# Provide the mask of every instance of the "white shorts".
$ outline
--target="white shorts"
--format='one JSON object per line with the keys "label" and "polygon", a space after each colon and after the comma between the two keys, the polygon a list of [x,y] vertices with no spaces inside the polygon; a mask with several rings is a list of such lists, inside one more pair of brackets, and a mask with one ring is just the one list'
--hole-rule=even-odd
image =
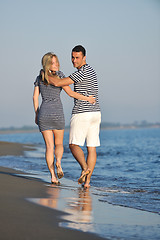
{"label": "white shorts", "polygon": [[70,125],[70,131],[69,140],[69,144],[73,144],[83,146],[86,140],[86,146],[91,147],[95,147],[100,146],[100,142],[99,135],[101,119],[101,112],[87,112],[85,113],[73,114],[71,118]]}

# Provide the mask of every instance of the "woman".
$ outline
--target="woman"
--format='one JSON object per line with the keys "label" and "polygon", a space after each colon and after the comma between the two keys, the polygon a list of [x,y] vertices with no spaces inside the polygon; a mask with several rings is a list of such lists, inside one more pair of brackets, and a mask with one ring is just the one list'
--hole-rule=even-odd
{"label": "woman", "polygon": [[[56,87],[50,84],[48,76],[52,76],[56,74],[60,78],[65,78],[64,74],[58,69],[60,68],[58,58],[54,53],[50,52],[43,56],[42,61],[42,65],[43,69],[40,71],[40,75],[37,78],[34,84],[35,86],[34,88],[33,101],[35,113],[35,120],[36,124],[38,124],[40,132],[42,133],[45,142],[46,148],[46,152],[45,154],[47,165],[51,175],[51,184],[60,184],[57,178],[62,178],[64,175],[61,166],[61,161],[63,154],[63,140],[65,123],[64,118],[63,108],[60,97],[60,93],[62,89],[61,87]],[[95,100],[93,96],[84,96],[71,90],[69,86],[62,87],[66,93],[71,97],[76,98],[82,100],[88,101],[93,104]],[[56,175],[54,165],[54,156],[55,154],[57,172],[57,176]],[[42,97],[42,103],[39,109],[39,93]],[[55,145],[55,150],[53,149]]]}

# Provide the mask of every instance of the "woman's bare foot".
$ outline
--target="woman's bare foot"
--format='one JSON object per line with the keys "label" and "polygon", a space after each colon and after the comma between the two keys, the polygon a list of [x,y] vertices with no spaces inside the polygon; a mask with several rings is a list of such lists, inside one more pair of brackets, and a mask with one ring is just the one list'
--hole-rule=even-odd
{"label": "woman's bare foot", "polygon": [[52,181],[51,184],[56,185],[60,185],[60,183],[57,179],[57,181]]}
{"label": "woman's bare foot", "polygon": [[62,168],[60,163],[56,163],[57,173],[57,175],[59,179],[63,177],[64,175]]}
{"label": "woman's bare foot", "polygon": [[60,185],[60,181],[59,183],[58,179],[53,179],[55,180],[51,180],[51,184],[58,185]]}
{"label": "woman's bare foot", "polygon": [[52,184],[59,185],[60,183],[57,178],[55,174],[51,176],[51,182]]}

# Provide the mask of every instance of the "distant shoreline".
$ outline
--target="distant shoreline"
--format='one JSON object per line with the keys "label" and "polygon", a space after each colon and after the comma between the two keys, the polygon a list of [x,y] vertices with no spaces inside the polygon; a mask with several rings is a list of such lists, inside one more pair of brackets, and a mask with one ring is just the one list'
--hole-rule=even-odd
{"label": "distant shoreline", "polygon": [[35,132],[35,133],[40,131],[38,129],[34,129],[34,128],[29,130],[25,129],[21,129],[20,127],[20,129],[16,128],[15,129],[11,129],[7,128],[9,129],[0,129],[0,134],[4,134],[17,133],[31,133]]}
{"label": "distant shoreline", "polygon": [[34,151],[36,148],[35,149],[34,145],[27,144],[23,144],[19,143],[11,142],[0,141],[0,157],[3,156],[11,155],[14,156],[19,156],[24,154],[24,151]]}
{"label": "distant shoreline", "polygon": [[[108,130],[129,129],[135,129],[152,128],[160,128],[160,123],[148,123],[142,124],[144,123],[130,124],[124,124],[114,123],[116,124],[108,123],[102,123],[101,126],[101,130]],[[4,128],[0,128],[0,134],[20,133],[38,133],[39,131],[38,127],[34,127],[30,126],[32,127],[22,127],[18,128],[14,127]],[[69,126],[66,126],[65,129],[65,131],[67,131],[69,130]]]}
{"label": "distant shoreline", "polygon": [[121,125],[121,126],[107,127],[102,126],[101,129],[104,130],[113,130],[116,129],[114,130],[118,129],[116,130],[121,129],[123,130],[124,129],[138,129],[153,128],[160,128],[160,125],[156,125],[146,126],[140,126],[128,125],[130,126]]}
{"label": "distant shoreline", "polygon": [[[124,126],[104,127],[102,125],[101,130],[118,130],[133,129],[140,129],[151,128],[149,129],[154,128],[160,128],[160,126],[158,125],[155,125],[151,126],[146,126],[142,127],[141,125],[141,127],[135,126]],[[34,129],[34,128],[29,130],[25,129],[20,129],[16,128],[14,129],[0,129],[0,134],[5,134],[20,133],[39,133],[39,130],[38,129]],[[65,131],[69,131],[69,127],[67,127],[66,126]]]}

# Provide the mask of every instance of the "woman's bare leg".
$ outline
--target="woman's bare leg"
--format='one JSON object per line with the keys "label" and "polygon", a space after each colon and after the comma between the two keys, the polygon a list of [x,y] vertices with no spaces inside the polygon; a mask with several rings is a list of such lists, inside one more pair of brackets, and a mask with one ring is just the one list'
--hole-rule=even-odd
{"label": "woman's bare leg", "polygon": [[54,164],[54,148],[53,131],[51,130],[45,130],[47,131],[43,131],[42,134],[45,142],[46,148],[46,155],[45,153],[47,165],[51,175],[51,182],[55,182],[55,183],[57,182],[58,184],[58,180],[55,173]]}
{"label": "woman's bare leg", "polygon": [[55,154],[56,162],[57,172],[58,178],[62,178],[64,176],[61,166],[61,160],[63,155],[64,147],[63,149],[63,144],[64,130],[53,130],[54,136],[55,150]]}

